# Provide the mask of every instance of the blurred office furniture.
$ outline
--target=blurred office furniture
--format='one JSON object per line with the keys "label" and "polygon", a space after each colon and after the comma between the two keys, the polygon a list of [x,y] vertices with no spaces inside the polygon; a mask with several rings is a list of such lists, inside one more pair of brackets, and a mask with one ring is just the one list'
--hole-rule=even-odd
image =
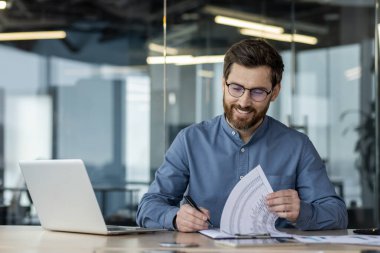
{"label": "blurred office furniture", "polygon": [[[93,187],[96,194],[101,211],[105,217],[106,223],[111,224],[131,225],[135,225],[135,218],[138,202],[138,195],[139,189],[129,189],[126,187]],[[0,224],[5,225],[39,225],[39,220],[36,212],[34,209],[32,201],[28,193],[27,188],[23,187],[15,188],[17,187],[1,187],[0,191],[11,193],[12,197],[10,203],[0,203]],[[124,206],[115,213],[108,216],[104,215],[107,211],[107,204],[110,200],[110,196],[115,193],[124,193],[126,200]]]}
{"label": "blurred office furniture", "polygon": [[[95,193],[99,193],[98,201],[102,212],[105,218],[107,224],[124,225],[132,226],[136,224],[135,221],[136,214],[138,203],[138,195],[139,189],[131,189],[124,187],[113,187],[96,186],[94,189]],[[109,215],[107,215],[107,209],[109,198],[111,195],[116,193],[124,193],[125,201],[125,205],[124,207]]]}
{"label": "blurred office furniture", "polygon": [[[32,202],[28,193],[27,189],[24,187],[1,187],[0,190],[1,192],[10,194],[11,196],[9,203],[3,203],[5,202],[0,203],[1,209],[0,216],[0,220],[1,224],[8,224],[13,225],[22,224],[26,225],[37,224],[34,220],[35,218],[32,214]],[[27,201],[26,203],[22,203],[26,201],[20,201],[23,199]]]}
{"label": "blurred office furniture", "polygon": [[337,194],[337,195],[343,199],[344,199],[344,193],[343,182],[341,181],[335,181],[333,180],[331,181],[334,187]]}

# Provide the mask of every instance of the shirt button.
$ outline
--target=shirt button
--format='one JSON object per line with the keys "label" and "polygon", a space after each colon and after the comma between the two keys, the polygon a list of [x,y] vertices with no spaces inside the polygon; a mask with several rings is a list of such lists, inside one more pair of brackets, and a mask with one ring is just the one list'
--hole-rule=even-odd
{"label": "shirt button", "polygon": [[234,131],[232,131],[232,135],[235,135],[237,133]]}
{"label": "shirt button", "polygon": [[243,179],[244,176],[240,176],[240,180]]}
{"label": "shirt button", "polygon": [[243,148],[241,148],[241,152],[245,152],[245,149]]}

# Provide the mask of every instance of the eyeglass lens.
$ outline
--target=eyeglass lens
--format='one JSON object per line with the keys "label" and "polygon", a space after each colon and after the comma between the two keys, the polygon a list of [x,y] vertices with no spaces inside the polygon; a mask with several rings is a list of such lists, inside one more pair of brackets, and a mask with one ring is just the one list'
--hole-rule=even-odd
{"label": "eyeglass lens", "polygon": [[[257,88],[255,89],[248,89],[250,93],[250,96],[254,101],[259,102],[265,100],[265,99],[269,93],[262,89]],[[244,93],[246,89],[243,87],[237,84],[228,84],[228,90],[231,96],[236,97],[236,98],[241,97]]]}

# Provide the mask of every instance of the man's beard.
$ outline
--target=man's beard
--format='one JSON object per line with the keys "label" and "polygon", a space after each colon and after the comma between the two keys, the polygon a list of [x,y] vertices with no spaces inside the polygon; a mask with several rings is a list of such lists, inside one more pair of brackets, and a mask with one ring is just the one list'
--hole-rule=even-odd
{"label": "man's beard", "polygon": [[[223,104],[224,110],[227,120],[232,126],[234,128],[238,130],[245,131],[250,129],[260,123],[265,116],[267,111],[269,107],[269,102],[263,110],[258,112],[254,107],[247,107],[243,108],[237,104],[233,104],[229,105],[226,104],[224,96],[223,97]],[[236,110],[237,109],[244,111],[253,112],[253,116],[251,118],[245,119],[234,118],[234,112],[232,111]],[[235,114],[236,116],[236,111]]]}

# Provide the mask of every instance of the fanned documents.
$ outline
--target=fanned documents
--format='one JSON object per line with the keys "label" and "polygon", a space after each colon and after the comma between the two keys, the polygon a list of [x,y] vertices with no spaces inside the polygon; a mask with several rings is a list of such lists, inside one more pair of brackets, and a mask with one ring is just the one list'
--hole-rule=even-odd
{"label": "fanned documents", "polygon": [[275,227],[275,223],[278,217],[275,213],[270,212],[266,204],[265,196],[273,191],[260,165],[259,165],[252,170],[242,179],[236,185],[231,192],[226,202],[222,213],[220,230],[217,229],[201,230],[200,233],[215,239],[260,237],[264,236],[279,237],[289,236],[288,235],[279,231]]}

